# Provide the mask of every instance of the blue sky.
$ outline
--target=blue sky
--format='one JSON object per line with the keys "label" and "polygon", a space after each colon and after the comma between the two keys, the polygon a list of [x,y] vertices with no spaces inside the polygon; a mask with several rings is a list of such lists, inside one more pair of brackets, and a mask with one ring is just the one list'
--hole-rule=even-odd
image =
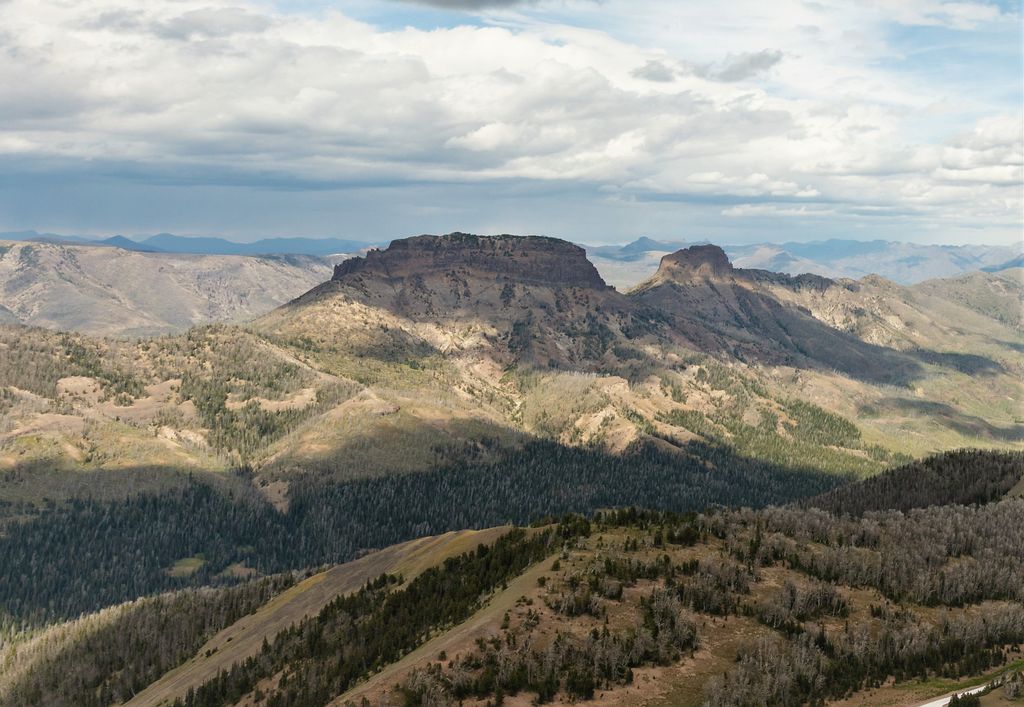
{"label": "blue sky", "polygon": [[885,239],[943,243],[1020,242],[1022,230],[1022,89],[1021,18],[1016,3],[897,0],[682,3],[672,0],[539,0],[528,2],[357,0],[201,0],[114,2],[107,0],[7,0],[0,13],[0,230],[34,229],[67,233],[151,233],[218,234],[244,241],[268,236],[317,235],[380,240],[423,232],[543,233],[589,243],[624,242],[640,236],[735,243],[833,238]]}

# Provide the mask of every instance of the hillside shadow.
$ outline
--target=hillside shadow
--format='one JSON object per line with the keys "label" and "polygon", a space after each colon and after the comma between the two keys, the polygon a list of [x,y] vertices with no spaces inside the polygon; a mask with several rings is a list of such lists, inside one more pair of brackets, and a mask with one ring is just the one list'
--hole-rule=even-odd
{"label": "hillside shadow", "polygon": [[1013,342],[1001,340],[996,340],[995,343],[1021,353],[1024,353],[1024,343],[1018,342]]}
{"label": "hillside shadow", "polygon": [[708,283],[688,288],[671,283],[637,295],[645,303],[660,306],[674,315],[674,328],[703,351],[731,356],[743,362],[840,373],[854,379],[870,383],[906,386],[924,374],[924,368],[917,358],[906,353],[863,341],[852,334],[838,330],[819,320],[800,307],[784,304],[769,294],[726,283]]}
{"label": "hillside shadow", "polygon": [[851,333],[839,330],[816,318],[803,307],[784,303],[770,294],[726,281],[683,286],[675,283],[663,284],[635,296],[639,301],[670,311],[674,317],[674,328],[704,351],[728,355],[745,362],[838,373],[866,383],[907,387],[926,374],[926,364],[973,375],[994,375],[1005,372],[1001,364],[985,356],[920,349],[902,351],[864,341]]}
{"label": "hillside shadow", "polygon": [[1005,368],[999,363],[986,357],[974,354],[969,354],[950,352],[941,352],[924,349],[917,349],[907,352],[921,362],[938,366],[971,375],[994,375],[1005,372]]}
{"label": "hillside shadow", "polygon": [[[149,488],[111,498],[97,498],[86,486],[74,495],[75,501],[44,508],[22,522],[8,524],[0,539],[0,566],[17,568],[16,572],[0,573],[0,606],[18,618],[66,618],[148,594],[206,584],[231,584],[240,578],[224,572],[237,562],[266,575],[348,561],[371,550],[419,537],[463,529],[530,523],[572,512],[589,514],[599,509],[629,506],[679,512],[698,511],[717,506],[764,507],[824,493],[849,480],[808,466],[791,467],[740,456],[727,447],[688,444],[682,454],[642,444],[621,455],[535,439],[520,444],[452,458],[415,473],[390,473],[342,481],[313,468],[289,476],[288,510],[282,514],[258,496],[241,473],[220,481],[217,475],[181,475],[170,488]],[[173,576],[166,570],[182,558],[202,557],[204,564],[188,576]]]}
{"label": "hillside shadow", "polygon": [[923,415],[965,436],[1004,442],[1024,442],[1024,425],[1016,424],[1005,427],[997,426],[979,417],[963,413],[947,404],[939,402],[890,397],[881,400],[875,405],[860,408],[862,413],[897,412]]}

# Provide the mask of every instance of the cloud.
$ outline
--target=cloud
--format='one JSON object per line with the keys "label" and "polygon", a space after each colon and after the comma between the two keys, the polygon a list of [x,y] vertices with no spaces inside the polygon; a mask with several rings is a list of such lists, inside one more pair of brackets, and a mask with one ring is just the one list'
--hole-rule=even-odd
{"label": "cloud", "polygon": [[[536,195],[569,188],[590,198],[605,222],[612,207],[637,220],[637,203],[705,204],[713,218],[724,216],[819,218],[826,210],[839,220],[870,212],[879,223],[897,213],[927,228],[969,223],[1004,228],[1020,223],[1021,117],[1019,105],[994,101],[983,94],[904,72],[899,51],[884,40],[894,21],[989,27],[1003,21],[983,7],[957,8],[915,0],[830,6],[787,0],[770,12],[753,0],[700,8],[668,0],[644,0],[644,13],[622,0],[571,3],[571,17],[551,3],[519,3],[518,10],[468,26],[416,27],[400,21],[377,24],[336,11],[286,13],[250,0],[137,0],[129,11],[108,0],[9,0],[0,3],[0,158],[8,176],[92,174],[125,182],[299,190],[389,188],[400,210],[404,194],[427,185],[462,185],[477,197],[493,185],[529,185]],[[483,7],[483,3],[440,1],[448,7]],[[691,27],[683,42],[672,28]],[[774,200],[782,215],[760,205]],[[761,212],[739,209],[749,202]]]}
{"label": "cloud", "polygon": [[693,65],[689,67],[689,72],[696,76],[713,80],[727,82],[736,82],[752,78],[769,70],[781,61],[784,54],[778,50],[765,49],[757,52],[726,56],[722,61],[714,64]]}
{"label": "cloud", "polygon": [[227,37],[235,34],[246,33],[258,33],[268,28],[271,22],[269,18],[235,7],[224,7],[218,8],[208,7],[189,11],[158,24],[154,28],[157,33],[164,37],[181,40],[200,38]]}
{"label": "cloud", "polygon": [[687,178],[687,182],[701,188],[720,193],[725,192],[736,195],[762,195],[780,197],[814,198],[820,196],[820,192],[809,186],[803,186],[791,181],[780,179],[774,179],[764,173],[757,173],[735,176],[731,176],[718,172],[690,174]]}
{"label": "cloud", "polygon": [[813,217],[818,218],[835,216],[839,212],[834,208],[819,206],[802,206],[770,204],[739,204],[725,209],[721,212],[723,216],[734,218],[766,217],[793,218],[801,218]]}
{"label": "cloud", "polygon": [[470,10],[476,10],[527,4],[535,0],[402,0],[402,1],[416,4],[433,6],[445,9]]}
{"label": "cloud", "polygon": [[676,71],[664,63],[656,60],[647,60],[645,64],[635,69],[631,73],[632,76],[650,81],[659,82],[671,82],[675,79]]}

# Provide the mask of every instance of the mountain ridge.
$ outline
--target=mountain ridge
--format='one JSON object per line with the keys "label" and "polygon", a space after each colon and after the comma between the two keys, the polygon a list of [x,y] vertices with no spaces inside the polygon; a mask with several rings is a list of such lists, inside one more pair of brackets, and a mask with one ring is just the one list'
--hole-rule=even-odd
{"label": "mountain ridge", "polygon": [[97,335],[131,336],[167,334],[215,321],[245,321],[267,312],[329,277],[333,261],[315,256],[223,256],[146,252],[93,244],[47,243],[20,241],[0,242],[0,305],[3,319],[13,319],[26,324],[66,330],[75,330]]}
{"label": "mountain ridge", "polygon": [[204,255],[242,255],[249,256],[272,255],[295,255],[328,256],[360,251],[375,244],[375,242],[327,237],[283,237],[265,238],[249,242],[239,242],[216,236],[181,236],[169,233],[130,237],[122,235],[100,237],[43,233],[33,230],[0,232],[0,240],[21,241],[55,244],[112,247],[141,252]]}
{"label": "mountain ridge", "polygon": [[[973,270],[995,270],[1012,266],[1021,256],[1021,247],[988,245],[928,245],[888,241],[863,241],[831,239],[826,241],[741,244],[721,246],[736,267],[767,270],[792,275],[810,273],[826,277],[855,279],[875,274],[905,285],[911,285],[927,279],[952,277]],[[696,245],[707,245],[707,240],[683,241],[656,240],[644,237],[622,246],[584,246],[607,281],[623,289],[634,287],[656,272],[661,256]]]}

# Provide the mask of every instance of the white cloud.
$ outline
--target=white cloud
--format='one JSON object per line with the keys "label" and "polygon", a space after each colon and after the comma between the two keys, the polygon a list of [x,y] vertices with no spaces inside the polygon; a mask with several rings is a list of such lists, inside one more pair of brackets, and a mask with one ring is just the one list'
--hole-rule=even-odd
{"label": "white cloud", "polygon": [[271,23],[269,18],[235,7],[222,7],[218,8],[202,8],[188,11],[154,26],[154,30],[162,36],[173,39],[186,40],[201,38],[225,37],[237,34],[260,32],[268,28]]}
{"label": "white cloud", "polygon": [[700,77],[718,81],[733,82],[752,78],[769,70],[781,61],[784,54],[778,50],[767,49],[756,52],[747,52],[736,55],[729,54],[717,63],[692,65],[687,67],[688,72]]}
{"label": "white cloud", "polygon": [[657,82],[670,82],[675,80],[677,70],[663,62],[649,59],[645,64],[633,70],[630,74],[635,77]]}
{"label": "white cloud", "polygon": [[721,212],[723,216],[743,218],[756,217],[781,217],[785,218],[832,217],[838,214],[837,209],[826,207],[801,205],[797,206],[784,206],[773,204],[741,204],[725,209]]}
{"label": "white cloud", "polygon": [[[277,12],[244,0],[138,0],[130,11],[109,0],[6,0],[0,11],[0,156],[75,164],[108,164],[142,173],[236,180],[341,183],[415,183],[510,179],[581,183],[615,196],[782,199],[786,204],[742,204],[715,210],[727,216],[840,216],[853,208],[910,211],[923,220],[1011,223],[1019,219],[1021,204],[1021,117],[982,101],[936,112],[942,87],[922,86],[883,65],[899,61],[899,53],[879,38],[887,22],[965,30],[1002,20],[993,6],[925,0],[877,0],[867,3],[781,1],[772,7],[746,0],[714,7],[650,0],[641,14],[617,1],[568,3],[576,26],[533,5],[488,10],[482,26],[385,30],[332,10],[319,15]],[[440,3],[494,8],[514,3]],[[611,30],[609,16],[623,21],[624,30]]]}

